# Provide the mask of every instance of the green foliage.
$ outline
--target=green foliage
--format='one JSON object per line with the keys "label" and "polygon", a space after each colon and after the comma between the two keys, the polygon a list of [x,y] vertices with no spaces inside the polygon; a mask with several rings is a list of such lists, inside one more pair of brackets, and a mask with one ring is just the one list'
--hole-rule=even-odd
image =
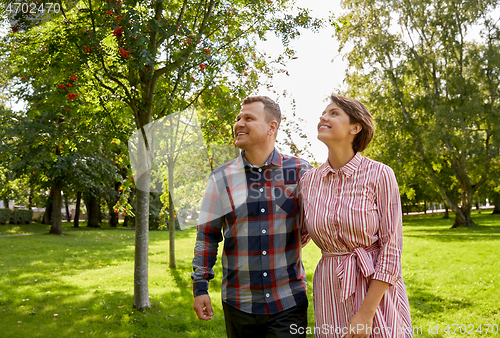
{"label": "green foliage", "polygon": [[[273,31],[282,37],[285,44],[299,35],[300,28],[320,28],[323,22],[311,18],[306,8],[297,10],[295,15],[286,14],[293,6],[290,0],[274,3],[251,1],[236,1],[229,3],[210,1],[204,4],[197,1],[172,2],[160,1],[153,3],[146,1],[102,2],[89,0],[75,6],[75,2],[64,2],[61,13],[42,20],[27,20],[33,24],[7,34],[0,42],[0,54],[4,63],[9,65],[8,80],[17,85],[11,94],[28,101],[27,113],[15,116],[15,124],[4,137],[11,140],[2,150],[17,149],[12,155],[16,160],[16,170],[32,175],[32,184],[50,187],[50,181],[59,175],[66,176],[71,189],[81,190],[77,182],[95,182],[95,178],[82,174],[84,169],[75,168],[77,178],[67,173],[74,161],[78,164],[92,156],[115,157],[122,160],[127,151],[123,147],[134,126],[138,128],[151,120],[184,109],[198,101],[205,94],[220,92],[222,96],[205,95],[204,111],[224,121],[217,126],[207,124],[205,130],[214,130],[213,140],[219,144],[232,142],[232,125],[236,105],[258,85],[258,73],[271,77],[274,68],[284,65],[294,54],[289,47],[285,54],[276,60],[271,60],[255,49],[255,40]],[[116,154],[92,154],[113,139],[121,141],[122,147]],[[71,153],[78,153],[80,158],[73,158],[59,162],[61,156],[65,157]],[[17,146],[20,141],[30,146],[25,148]],[[99,139],[104,134],[113,136]],[[127,165],[125,160],[119,168]]]}
{"label": "green foliage", "polygon": [[6,224],[10,222],[10,224],[27,224],[31,223],[31,219],[33,218],[33,210],[29,210],[17,209],[12,210],[7,208],[3,209],[0,209],[0,224]]}
{"label": "green foliage", "polygon": [[0,209],[0,224],[5,224],[9,222],[13,213],[13,212],[11,209],[7,208],[2,208],[4,209]]}
{"label": "green foliage", "polygon": [[[149,230],[161,230],[168,229],[169,225],[168,218],[162,215],[162,209],[166,203],[164,204],[160,199],[160,193],[156,192],[151,192],[150,195],[149,222]],[[135,224],[135,203],[133,200],[132,203],[121,209],[128,209],[124,212],[124,216],[128,218],[129,224]],[[181,230],[180,226],[179,221],[176,216],[175,220],[176,230]],[[117,212],[119,209],[116,209]]]}
{"label": "green foliage", "polygon": [[11,212],[10,223],[13,224],[30,224],[33,216],[33,210],[25,209],[14,209],[12,213]]}
{"label": "green foliage", "polygon": [[[346,1],[343,6],[349,11],[340,19],[347,22],[337,34],[341,42],[341,48],[352,44],[352,49],[347,55],[350,69],[345,73],[348,87],[346,94],[365,102],[374,115],[377,128],[374,141],[369,154],[393,167],[402,185],[402,192],[410,199],[416,198],[416,190],[412,183],[421,187],[420,195],[445,201],[457,214],[457,225],[470,225],[470,213],[473,195],[488,179],[495,147],[499,145],[500,107],[499,93],[500,81],[500,32],[492,17],[499,6],[497,1],[466,1],[458,4],[454,1],[411,1]],[[474,28],[480,31],[479,37],[473,39],[468,33]]]}

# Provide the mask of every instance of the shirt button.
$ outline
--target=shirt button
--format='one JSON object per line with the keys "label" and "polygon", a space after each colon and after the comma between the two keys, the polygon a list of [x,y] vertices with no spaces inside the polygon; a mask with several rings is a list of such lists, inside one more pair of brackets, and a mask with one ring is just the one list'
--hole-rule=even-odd
{"label": "shirt button", "polygon": [[264,207],[263,209],[262,207],[261,212],[264,213],[265,211]]}
{"label": "shirt button", "polygon": [[263,251],[262,254],[265,255],[267,254],[267,251]]}
{"label": "shirt button", "polygon": [[265,277],[267,277],[267,272],[264,272],[263,275]]}
{"label": "shirt button", "polygon": [[262,233],[265,234],[266,232],[265,228],[264,230],[263,228]]}
{"label": "shirt button", "polygon": [[259,191],[262,192],[265,190],[262,188],[260,188]]}
{"label": "shirt button", "polygon": [[269,298],[270,296],[270,294],[268,293],[266,293],[266,297]]}

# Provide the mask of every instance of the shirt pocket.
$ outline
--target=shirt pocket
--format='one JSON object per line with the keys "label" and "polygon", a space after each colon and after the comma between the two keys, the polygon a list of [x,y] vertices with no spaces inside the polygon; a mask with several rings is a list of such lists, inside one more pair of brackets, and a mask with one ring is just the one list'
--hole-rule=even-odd
{"label": "shirt pocket", "polygon": [[298,200],[296,194],[297,184],[283,184],[272,187],[273,191],[273,200],[274,208],[275,212],[279,214],[294,215],[298,210]]}

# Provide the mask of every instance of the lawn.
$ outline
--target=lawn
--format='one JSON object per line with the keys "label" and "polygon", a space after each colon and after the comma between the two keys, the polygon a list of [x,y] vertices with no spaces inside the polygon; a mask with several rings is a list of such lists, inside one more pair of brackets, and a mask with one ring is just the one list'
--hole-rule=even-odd
{"label": "lawn", "polygon": [[[26,234],[31,235],[0,237],[0,332],[3,337],[225,337],[224,321],[220,301],[220,262],[216,267],[216,280],[210,284],[215,316],[211,322],[198,321],[192,309],[191,263],[196,232],[192,229],[176,233],[176,248],[177,270],[168,269],[168,231],[151,231],[150,236],[149,286],[152,308],[146,311],[132,309],[133,283],[134,231],[121,228],[112,229],[105,226],[99,229],[73,228],[68,224],[64,225],[62,236],[47,235],[49,226],[34,223],[27,225],[0,225],[0,236]],[[450,229],[453,219],[443,220],[437,215],[410,216],[404,218],[404,236],[403,275],[409,294],[415,337],[462,337],[467,333],[487,337],[499,337],[500,315],[500,217],[483,211],[482,215],[474,214],[474,220],[479,226],[468,229]],[[314,316],[312,302],[312,278],[315,266],[321,254],[312,242],[304,248],[303,256],[309,283],[309,326],[314,327]]]}

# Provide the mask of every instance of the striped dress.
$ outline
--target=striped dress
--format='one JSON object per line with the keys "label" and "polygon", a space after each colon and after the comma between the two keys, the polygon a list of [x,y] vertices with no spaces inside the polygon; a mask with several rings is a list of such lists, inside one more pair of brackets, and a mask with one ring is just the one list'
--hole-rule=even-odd
{"label": "striped dress", "polygon": [[300,181],[300,194],[308,233],[317,246],[322,250],[322,257],[316,269],[313,282],[315,321],[315,337],[343,337],[350,319],[358,310],[366,294],[372,278],[390,283],[376,311],[373,321],[371,338],[413,337],[408,299],[401,273],[402,233],[402,219],[399,189],[392,169],[384,164],[366,158],[357,153],[347,164],[336,171],[327,163],[306,173]]}

